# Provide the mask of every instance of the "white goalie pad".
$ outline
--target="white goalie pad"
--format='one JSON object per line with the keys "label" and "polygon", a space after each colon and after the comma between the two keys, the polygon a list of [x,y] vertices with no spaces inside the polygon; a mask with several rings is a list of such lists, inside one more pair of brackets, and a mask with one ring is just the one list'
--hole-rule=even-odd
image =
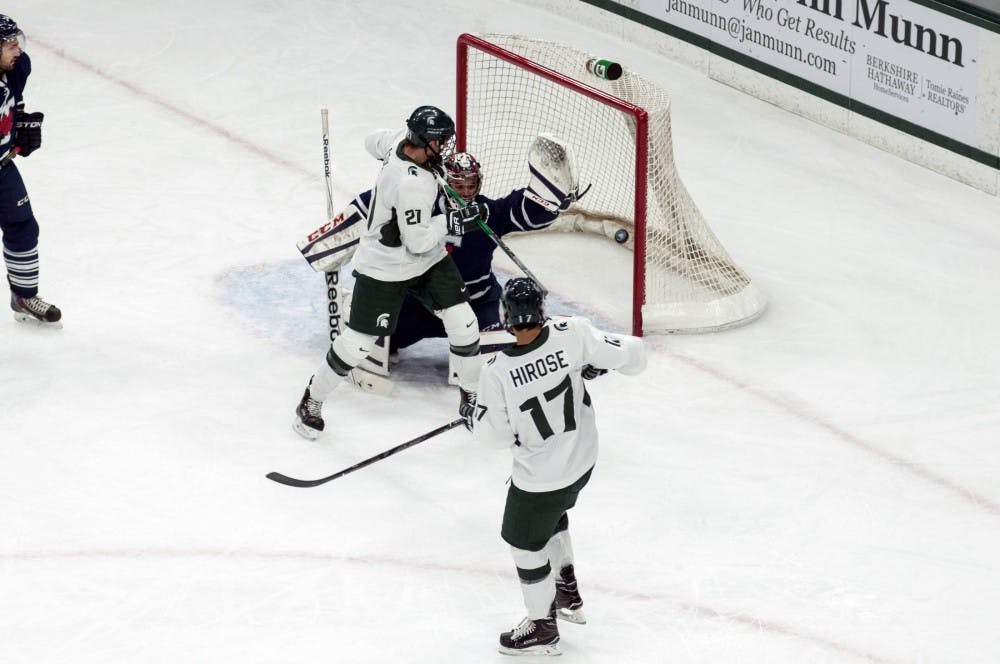
{"label": "white goalie pad", "polygon": [[629,219],[613,217],[603,217],[589,215],[577,208],[573,209],[560,215],[551,225],[544,229],[545,232],[584,232],[603,236],[621,245],[630,251],[634,251],[634,223]]}
{"label": "white goalie pad", "polygon": [[360,390],[381,396],[390,396],[394,385],[392,381],[387,377],[372,373],[358,366],[351,370],[348,374],[346,378],[350,383]]}
{"label": "white goalie pad", "polygon": [[359,199],[355,199],[345,210],[298,242],[296,246],[313,269],[319,272],[330,272],[338,269],[352,258],[358,244],[361,233],[364,229],[367,211],[358,208]]}
{"label": "white goalie pad", "polygon": [[572,201],[579,188],[579,181],[574,154],[570,146],[555,136],[543,133],[538,135],[529,150],[528,159],[530,178],[526,194],[530,198],[550,211],[562,210]]}
{"label": "white goalie pad", "polygon": [[375,342],[370,353],[357,367],[375,375],[388,376],[390,372],[389,353],[389,341],[390,337],[384,336],[378,338]]}
{"label": "white goalie pad", "polygon": [[[388,349],[389,337],[381,337],[374,342],[370,355],[363,359],[360,364],[351,370],[346,377],[347,381],[358,389],[381,396],[388,396],[392,393],[394,384],[389,377]],[[340,300],[340,309],[343,320],[348,320],[350,316],[350,308],[353,291],[341,285],[334,285],[338,292]]]}

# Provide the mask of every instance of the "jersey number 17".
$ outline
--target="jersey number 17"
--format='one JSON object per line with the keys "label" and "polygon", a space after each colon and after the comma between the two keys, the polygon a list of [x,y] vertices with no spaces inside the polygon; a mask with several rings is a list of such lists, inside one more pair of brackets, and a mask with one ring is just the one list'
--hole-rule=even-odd
{"label": "jersey number 17", "polygon": [[[568,374],[557,386],[543,393],[546,402],[556,401],[560,394],[564,394],[563,403],[563,413],[564,421],[563,432],[575,431],[576,427],[572,385]],[[547,439],[555,434],[546,416],[540,399],[536,396],[525,401],[519,406],[520,411],[530,413],[535,425],[543,439]]]}

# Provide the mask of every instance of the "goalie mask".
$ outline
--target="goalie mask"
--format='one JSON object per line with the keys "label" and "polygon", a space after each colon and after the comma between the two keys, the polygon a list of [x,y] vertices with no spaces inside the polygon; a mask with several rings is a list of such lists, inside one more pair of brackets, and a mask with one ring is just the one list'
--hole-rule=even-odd
{"label": "goalie mask", "polygon": [[480,163],[468,152],[458,152],[451,155],[445,160],[444,165],[448,182],[467,203],[474,201],[481,189],[482,181],[482,175]]}
{"label": "goalie mask", "polygon": [[544,321],[543,305],[544,301],[544,293],[531,278],[522,277],[511,279],[505,284],[501,297],[503,319],[505,326],[509,328],[532,327],[539,325]]}

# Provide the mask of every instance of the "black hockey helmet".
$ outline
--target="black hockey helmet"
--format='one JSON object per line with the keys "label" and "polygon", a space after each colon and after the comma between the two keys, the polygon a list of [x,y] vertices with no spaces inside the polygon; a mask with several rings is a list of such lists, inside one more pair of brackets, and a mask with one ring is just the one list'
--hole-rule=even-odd
{"label": "black hockey helmet", "polygon": [[510,279],[504,286],[501,297],[504,323],[508,328],[531,327],[541,324],[544,319],[543,308],[544,294],[540,287],[532,279],[524,277]]}
{"label": "black hockey helmet", "polygon": [[455,133],[455,124],[451,117],[439,108],[432,106],[421,106],[414,110],[407,121],[407,141],[418,147],[427,147],[430,140],[437,140],[442,147],[451,140]]}
{"label": "black hockey helmet", "polygon": [[23,48],[24,42],[24,36],[15,21],[6,15],[0,14],[0,43],[14,40],[19,42]]}

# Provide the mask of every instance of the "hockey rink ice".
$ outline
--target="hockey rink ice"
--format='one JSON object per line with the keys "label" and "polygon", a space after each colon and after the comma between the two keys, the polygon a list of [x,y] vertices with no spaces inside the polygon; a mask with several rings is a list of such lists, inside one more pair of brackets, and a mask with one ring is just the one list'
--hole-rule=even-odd
{"label": "hockey rink ice", "polygon": [[[728,252],[769,297],[769,310],[749,326],[711,335],[649,337],[650,368],[636,378],[610,374],[590,385],[603,446],[594,476],[569,518],[588,625],[561,624],[563,662],[612,664],[993,663],[1000,659],[1000,200],[705,78],[702,74],[581,24],[513,0],[170,2],[32,0],[3,7],[26,33],[34,70],[26,92],[27,108],[45,112],[42,150],[18,162],[41,226],[41,295],[64,311],[64,329],[40,329],[0,316],[0,663],[268,664],[282,662],[460,664],[512,661],[496,652],[497,637],[525,615],[512,560],[498,533],[511,455],[482,447],[459,428],[322,487],[296,490],[264,479],[270,470],[310,479],[328,475],[456,418],[458,395],[445,384],[446,348],[442,340],[403,351],[394,396],[384,399],[341,386],[326,405],[327,437],[307,442],[290,429],[295,405],[326,349],[323,282],[296,253],[295,241],[322,223],[325,212],[319,108],[329,106],[336,206],[372,183],[378,168],[362,146],[370,129],[400,126],[418,104],[454,109],[454,44],[461,32],[515,32],[574,45],[617,60],[670,90],[676,158],[685,185]],[[630,255],[609,241],[560,235],[509,243],[553,292],[549,313],[578,313],[622,332],[629,321],[622,304]]]}

